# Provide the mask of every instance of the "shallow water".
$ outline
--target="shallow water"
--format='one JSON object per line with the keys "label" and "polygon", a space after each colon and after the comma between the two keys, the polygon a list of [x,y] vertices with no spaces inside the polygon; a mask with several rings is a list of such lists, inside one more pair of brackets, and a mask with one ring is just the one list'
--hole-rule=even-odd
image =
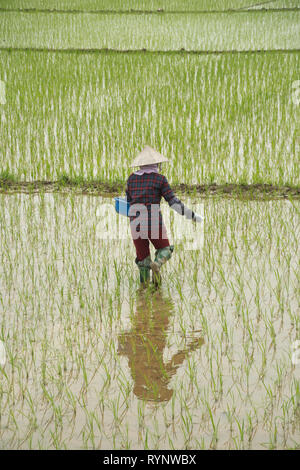
{"label": "shallow water", "polygon": [[[113,200],[96,197],[54,194],[0,195],[0,338],[6,349],[6,362],[1,371],[0,394],[0,448],[159,448],[164,449],[203,448],[283,448],[299,446],[299,386],[300,364],[293,363],[293,344],[299,337],[299,201],[272,201],[266,202],[213,199],[202,201],[203,227],[197,226],[201,249],[187,251],[182,240],[173,237],[171,228],[177,228],[182,221],[176,213],[169,228],[170,240],[176,245],[173,257],[162,269],[163,282],[160,291],[140,290],[133,246],[131,239],[101,240],[104,229],[101,207]],[[111,221],[126,224],[128,220],[117,215],[111,206]],[[200,210],[199,201],[183,199],[186,204]],[[162,208],[166,221],[169,209],[164,203]]]}

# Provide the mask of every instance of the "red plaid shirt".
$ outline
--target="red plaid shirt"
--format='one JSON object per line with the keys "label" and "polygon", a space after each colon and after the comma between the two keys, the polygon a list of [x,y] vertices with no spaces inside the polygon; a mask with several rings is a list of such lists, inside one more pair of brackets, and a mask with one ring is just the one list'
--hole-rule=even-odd
{"label": "red plaid shirt", "polygon": [[[192,218],[192,211],[186,208],[182,202],[176,197],[169,184],[165,176],[161,174],[153,172],[154,173],[145,173],[142,175],[131,174],[127,180],[126,191],[127,199],[130,205],[130,213],[129,211],[130,222],[139,217],[141,231],[148,224],[148,230],[154,226],[164,227],[162,216],[160,210],[160,203],[162,196],[166,200],[171,207],[175,203],[177,207],[176,211],[178,212],[178,206],[182,215],[190,212]],[[142,211],[138,211],[138,206],[131,207],[136,204],[142,204],[147,210],[146,214]]]}

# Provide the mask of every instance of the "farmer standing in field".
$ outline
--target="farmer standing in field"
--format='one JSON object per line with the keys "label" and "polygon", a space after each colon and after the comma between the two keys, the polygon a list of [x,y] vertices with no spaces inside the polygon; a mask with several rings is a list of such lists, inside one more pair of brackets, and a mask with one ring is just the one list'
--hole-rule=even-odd
{"label": "farmer standing in field", "polygon": [[[165,176],[159,172],[162,162],[168,162],[168,159],[147,145],[138,155],[133,162],[131,166],[141,168],[129,176],[126,186],[126,192],[127,200],[130,206],[129,212],[131,233],[136,250],[136,263],[140,272],[140,281],[143,283],[149,281],[150,277],[150,270],[152,269],[154,283],[159,284],[161,280],[159,271],[162,265],[171,258],[174,246],[170,245],[160,210],[160,203],[162,196],[167,201],[170,207],[181,215],[185,215],[186,218],[195,222],[200,222],[204,219],[185,206],[175,195],[170,186]],[[151,260],[149,244],[150,240],[156,249],[154,262]]]}

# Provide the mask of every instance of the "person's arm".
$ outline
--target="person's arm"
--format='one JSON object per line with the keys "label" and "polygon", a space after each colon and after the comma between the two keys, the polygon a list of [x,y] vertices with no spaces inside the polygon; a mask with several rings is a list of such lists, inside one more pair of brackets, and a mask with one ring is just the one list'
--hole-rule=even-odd
{"label": "person's arm", "polygon": [[178,213],[183,216],[184,215],[187,219],[192,220],[198,222],[202,221],[202,217],[194,213],[191,209],[187,208],[181,200],[175,195],[168,182],[165,176],[164,178],[161,193],[164,198],[168,203],[170,207]]}
{"label": "person's arm", "polygon": [[165,365],[165,369],[168,374],[173,375],[176,371],[177,369],[183,362],[187,357],[189,353],[195,350],[201,346],[204,342],[204,340],[202,336],[199,337],[194,339],[193,340],[190,344],[189,344],[187,348],[180,350],[176,353],[175,353],[170,361]]}

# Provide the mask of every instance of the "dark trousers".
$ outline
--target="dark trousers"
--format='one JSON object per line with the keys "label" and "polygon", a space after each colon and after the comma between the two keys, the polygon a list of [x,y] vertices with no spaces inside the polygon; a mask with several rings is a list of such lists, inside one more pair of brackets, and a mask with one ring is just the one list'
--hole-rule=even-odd
{"label": "dark trousers", "polygon": [[145,233],[141,233],[141,236],[137,238],[133,237],[133,241],[136,249],[137,261],[141,261],[150,255],[150,248],[149,241],[152,243],[156,250],[170,246],[166,231],[164,224],[159,227],[158,233],[156,233],[154,237],[152,232],[152,235],[150,228],[146,237]]}

